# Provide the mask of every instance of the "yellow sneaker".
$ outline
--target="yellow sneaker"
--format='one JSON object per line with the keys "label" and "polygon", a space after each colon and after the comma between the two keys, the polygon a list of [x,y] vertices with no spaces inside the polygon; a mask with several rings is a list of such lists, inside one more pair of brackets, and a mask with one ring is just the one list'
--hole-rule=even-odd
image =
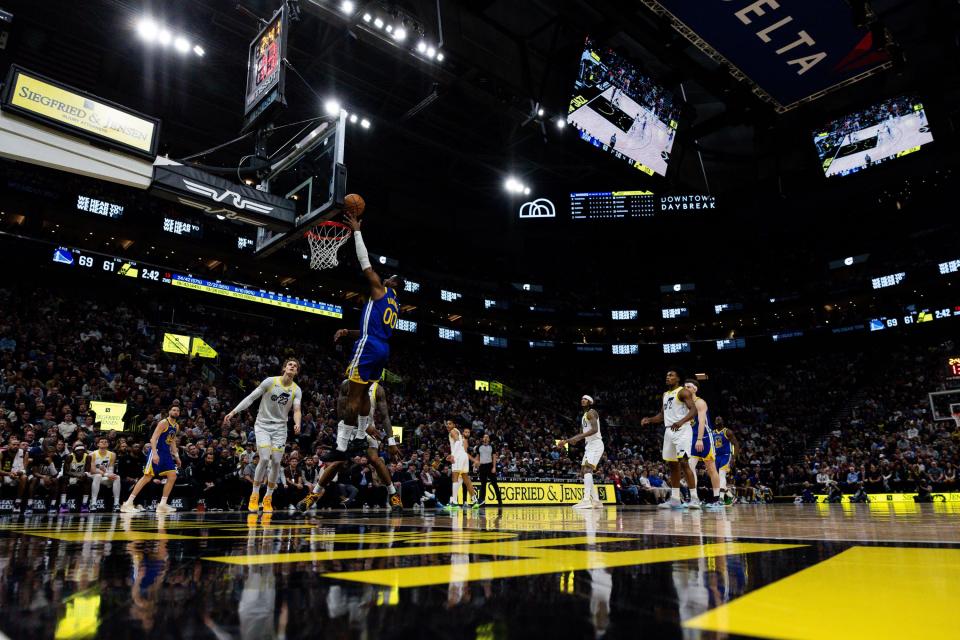
{"label": "yellow sneaker", "polygon": [[321,497],[323,493],[313,493],[311,492],[303,499],[297,503],[296,508],[299,512],[304,513],[310,509]]}
{"label": "yellow sneaker", "polygon": [[262,509],[265,514],[273,512],[272,499],[272,495],[266,495],[263,500],[262,505]]}
{"label": "yellow sneaker", "polygon": [[259,509],[259,496],[256,494],[252,494],[249,500],[248,507],[248,511],[253,512],[257,512]]}

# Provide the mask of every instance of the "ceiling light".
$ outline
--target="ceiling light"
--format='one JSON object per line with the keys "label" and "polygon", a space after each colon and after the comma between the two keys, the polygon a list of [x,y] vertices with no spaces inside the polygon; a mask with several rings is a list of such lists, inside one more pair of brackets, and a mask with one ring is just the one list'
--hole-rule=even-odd
{"label": "ceiling light", "polygon": [[371,14],[367,13],[365,13],[362,18],[364,22],[370,23],[368,22],[370,22],[372,18]]}
{"label": "ceiling light", "polygon": [[544,111],[541,107],[537,112],[537,115],[541,117],[544,115]]}
{"label": "ceiling light", "polygon": [[367,129],[371,128],[370,127],[370,122],[367,118],[363,118],[360,123],[362,128]]}
{"label": "ceiling light", "polygon": [[157,24],[151,18],[142,18],[137,24],[137,29],[138,35],[146,41],[151,42],[156,39],[158,30]]}
{"label": "ceiling light", "polygon": [[381,18],[377,17],[374,21],[374,26],[379,29],[383,28],[384,24],[383,20]]}
{"label": "ceiling light", "polygon": [[556,121],[557,128],[559,129],[563,129],[566,125],[566,121],[562,117],[558,117]]}
{"label": "ceiling light", "polygon": [[436,60],[439,61],[443,61],[445,56],[444,55],[442,52],[438,52],[436,56]]}
{"label": "ceiling light", "polygon": [[332,116],[339,114],[341,109],[339,104],[336,100],[330,99],[324,103],[324,109],[327,114]]}
{"label": "ceiling light", "polygon": [[187,53],[190,49],[190,43],[185,37],[181,36],[177,36],[174,41],[174,47],[178,52],[183,53]]}
{"label": "ceiling light", "polygon": [[407,35],[405,29],[401,27],[397,29],[393,32],[393,37],[398,41],[404,41]]}
{"label": "ceiling light", "polygon": [[427,47],[426,43],[422,40],[417,43],[416,49],[419,53],[423,53],[425,52]]}
{"label": "ceiling light", "polygon": [[160,29],[157,34],[157,40],[161,45],[165,46],[169,44],[172,39],[172,35],[169,31],[165,29]]}
{"label": "ceiling light", "polygon": [[523,191],[525,195],[529,195],[531,193],[531,189],[528,187],[524,187]]}
{"label": "ceiling light", "polygon": [[356,114],[352,114],[351,116],[350,114],[350,121],[351,123],[355,123],[358,121],[358,117]]}
{"label": "ceiling light", "polygon": [[341,11],[346,14],[352,14],[354,10],[355,6],[353,0],[343,0],[340,6]]}
{"label": "ceiling light", "polygon": [[197,56],[202,57],[206,54],[204,48],[199,45],[196,45],[193,47],[193,51]]}
{"label": "ceiling light", "polygon": [[386,26],[386,30],[388,33],[392,33],[393,31],[393,27],[392,25],[388,25]]}
{"label": "ceiling light", "polygon": [[426,51],[426,56],[432,59],[436,56],[436,52],[435,48],[431,46],[427,46]]}

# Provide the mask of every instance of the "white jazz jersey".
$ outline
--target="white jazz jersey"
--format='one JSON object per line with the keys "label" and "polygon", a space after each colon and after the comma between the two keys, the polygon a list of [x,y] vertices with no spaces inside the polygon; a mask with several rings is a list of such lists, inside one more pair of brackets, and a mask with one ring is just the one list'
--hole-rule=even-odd
{"label": "white jazz jersey", "polygon": [[115,459],[115,455],[113,452],[107,451],[105,455],[101,455],[99,449],[96,449],[92,454],[94,467],[101,470],[102,472],[111,474],[114,473]]}
{"label": "white jazz jersey", "polygon": [[294,383],[287,387],[282,386],[282,378],[278,376],[265,379],[257,388],[261,392],[259,408],[256,423],[266,426],[286,426],[290,409],[301,404],[302,392],[298,385]]}
{"label": "white jazz jersey", "polygon": [[[598,428],[596,433],[586,437],[584,440],[587,444],[598,441],[602,443],[602,438],[600,426],[599,414],[597,420],[597,424]],[[587,417],[587,413],[584,413],[582,417],[582,432],[585,433],[591,430],[591,425]]]}
{"label": "white jazz jersey", "polygon": [[[684,387],[678,387],[663,394],[663,422],[665,427],[672,427],[682,420],[688,413],[688,408],[683,402],[679,400],[678,395]],[[692,419],[686,423],[692,426]]]}
{"label": "white jazz jersey", "polygon": [[455,458],[462,456],[466,456],[466,452],[463,446],[463,441],[462,436],[456,439],[454,439],[451,432],[449,439],[451,450],[451,455]]}

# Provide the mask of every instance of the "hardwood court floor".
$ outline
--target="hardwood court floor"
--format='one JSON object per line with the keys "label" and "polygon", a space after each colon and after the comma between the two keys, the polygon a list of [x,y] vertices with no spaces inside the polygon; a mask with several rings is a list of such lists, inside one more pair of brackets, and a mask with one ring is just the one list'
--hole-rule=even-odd
{"label": "hardwood court floor", "polygon": [[348,638],[557,638],[866,638],[955,637],[954,617],[946,614],[960,599],[960,503],[738,506],[719,513],[612,507],[586,514],[559,507],[519,507],[449,515],[340,511],[305,517],[282,513],[258,517],[240,513],[120,516],[105,515],[0,519],[0,637],[40,639],[121,638]]}

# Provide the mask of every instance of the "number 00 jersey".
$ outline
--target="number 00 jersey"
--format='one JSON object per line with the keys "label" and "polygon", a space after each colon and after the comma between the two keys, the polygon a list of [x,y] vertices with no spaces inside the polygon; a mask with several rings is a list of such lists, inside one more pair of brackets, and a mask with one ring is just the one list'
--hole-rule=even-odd
{"label": "number 00 jersey", "polygon": [[345,374],[349,380],[360,383],[369,383],[380,379],[389,356],[389,347],[388,342],[399,318],[399,305],[395,290],[388,287],[384,296],[377,300],[370,299],[364,307],[359,338],[354,345],[350,363]]}

